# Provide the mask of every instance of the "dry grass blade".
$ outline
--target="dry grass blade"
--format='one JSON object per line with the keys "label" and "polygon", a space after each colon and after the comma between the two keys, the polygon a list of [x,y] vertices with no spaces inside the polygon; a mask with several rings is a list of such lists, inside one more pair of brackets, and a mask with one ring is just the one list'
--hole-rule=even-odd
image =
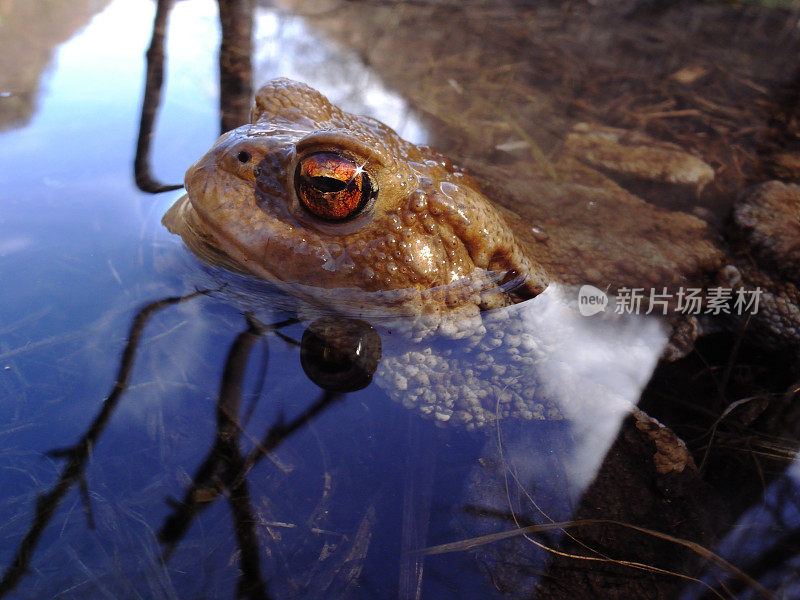
{"label": "dry grass blade", "polygon": [[[582,519],[578,520],[528,526],[515,529],[421,549],[414,553],[424,555],[432,555],[471,550],[484,545],[531,533],[566,529],[592,525],[614,525],[634,530],[684,547],[714,564],[742,581],[765,598],[777,600],[777,596],[765,588],[751,577],[715,553],[696,543],[661,532],[618,521],[606,519]],[[670,574],[694,581],[699,581],[693,578],[642,564],[627,561],[611,560],[610,562]],[[609,562],[609,559],[571,555],[574,558],[586,560]]]}

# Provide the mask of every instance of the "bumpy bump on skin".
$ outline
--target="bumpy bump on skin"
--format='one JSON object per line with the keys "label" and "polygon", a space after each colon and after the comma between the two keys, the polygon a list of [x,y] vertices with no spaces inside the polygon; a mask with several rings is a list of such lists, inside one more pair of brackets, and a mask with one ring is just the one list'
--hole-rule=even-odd
{"label": "bumpy bump on skin", "polygon": [[413,409],[441,424],[459,425],[471,430],[493,424],[498,418],[516,418],[526,420],[541,420],[547,418],[562,418],[560,414],[531,377],[538,361],[542,360],[541,342],[533,333],[522,331],[522,321],[513,318],[513,309],[483,313],[482,319],[459,319],[461,335],[457,352],[449,351],[426,344],[399,342],[402,347],[384,358],[375,375],[377,383],[406,408]]}

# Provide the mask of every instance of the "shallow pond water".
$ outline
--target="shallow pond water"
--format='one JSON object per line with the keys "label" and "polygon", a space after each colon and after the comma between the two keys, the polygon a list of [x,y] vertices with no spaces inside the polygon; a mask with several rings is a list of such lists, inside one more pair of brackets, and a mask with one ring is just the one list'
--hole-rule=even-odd
{"label": "shallow pond water", "polygon": [[[202,265],[161,224],[161,216],[183,191],[151,195],[136,189],[133,166],[154,3],[143,0],[117,0],[81,6],[83,22],[65,23],[66,34],[42,27],[53,48],[34,68],[38,84],[23,92],[0,89],[0,104],[29,95],[29,111],[14,109],[0,131],[0,594],[1,598],[420,598],[569,597],[794,597],[798,592],[798,486],[795,436],[785,422],[750,437],[723,430],[720,454],[689,444],[701,469],[684,470],[689,452],[665,426],[629,408],[643,396],[647,410],[699,439],[734,410],[706,407],[699,425],[686,424],[705,384],[694,377],[708,355],[725,361],[725,340],[676,365],[657,367],[669,330],[654,317],[631,315],[591,321],[577,315],[574,290],[554,286],[533,299],[482,317],[488,330],[516,336],[517,376],[492,390],[520,389],[533,400],[520,411],[559,414],[559,419],[515,418],[475,428],[449,424],[450,415],[424,408],[426,383],[409,382],[408,357],[419,353],[448,371],[487,382],[496,373],[477,350],[451,338],[409,346],[398,333],[404,321],[375,320],[382,359],[371,384],[356,391],[325,391],[312,381],[302,360],[311,318],[299,318],[258,283]],[[351,49],[287,11],[259,5],[255,11],[254,80],[287,75],[316,87],[346,110],[375,116],[415,143],[436,142],[436,118],[424,120]],[[150,160],[156,178],[175,184],[218,136],[217,5],[209,0],[176,3],[167,30],[167,75]],[[792,379],[755,351],[745,366],[730,369],[744,406],[745,391],[770,399]],[[769,453],[769,467],[714,469],[715,462]],[[600,528],[582,538],[582,528]]]}

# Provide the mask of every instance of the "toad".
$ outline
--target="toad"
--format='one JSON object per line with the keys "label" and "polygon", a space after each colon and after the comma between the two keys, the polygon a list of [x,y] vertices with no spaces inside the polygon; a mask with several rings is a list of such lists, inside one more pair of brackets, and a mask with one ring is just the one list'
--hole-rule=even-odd
{"label": "toad", "polygon": [[[482,310],[536,296],[551,282],[591,284],[603,290],[675,288],[721,281],[738,283],[739,274],[722,268],[730,265],[705,222],[693,216],[653,206],[633,195],[603,173],[614,169],[672,183],[702,186],[713,178],[713,170],[700,160],[667,145],[608,128],[576,127],[552,173],[528,164],[524,178],[488,171],[482,182],[491,194],[491,202],[469,175],[432,149],[412,144],[375,119],[343,112],[313,88],[287,79],[272,80],[256,96],[251,123],[226,134],[186,173],[186,194],[163,217],[168,230],[181,235],[191,250],[210,261],[270,281],[289,293],[326,306],[356,313],[376,309],[414,315],[441,313],[443,309]],[[800,238],[797,217],[800,202],[797,187],[774,184],[772,196],[784,194],[775,211],[765,208],[762,191],[745,198],[737,211],[766,255],[791,257],[791,248]],[[781,230],[779,243],[769,244],[769,234],[755,223],[760,220]],[[786,298],[792,304],[794,289],[788,289]]]}
{"label": "toad", "polygon": [[[577,125],[553,166],[527,165],[524,177],[485,169],[481,184],[437,151],[402,140],[392,129],[371,118],[345,113],[308,85],[276,78],[257,93],[251,123],[227,133],[186,173],[186,193],[165,215],[163,223],[204,261],[266,280],[290,296],[331,312],[352,316],[401,315],[408,317],[413,340],[418,342],[435,332],[449,339],[475,338],[475,332],[509,332],[503,319],[484,327],[485,313],[539,296],[549,284],[588,285],[613,293],[636,287],[670,294],[682,287],[726,286],[733,289],[755,285],[765,288],[758,320],[766,331],[794,343],[798,319],[796,266],[783,266],[777,279],[754,266],[734,267],[705,222],[691,215],[654,206],[627,191],[613,177],[646,179],[685,188],[700,187],[713,178],[713,171],[702,161],[676,148],[645,137],[608,128]],[[751,243],[768,262],[797,252],[799,187],[774,182],[744,197],[736,210],[744,244]],[[674,346],[684,348],[696,331],[692,320],[674,319],[680,334],[673,336]],[[460,411],[460,420],[487,422],[491,407],[477,406]],[[459,411],[435,398],[427,411],[446,421]],[[512,399],[526,418],[542,418],[548,408]],[[437,396],[427,375],[416,382],[417,396]],[[418,365],[408,363],[400,387],[408,391],[408,370],[418,373]],[[493,385],[508,392],[508,378]]]}

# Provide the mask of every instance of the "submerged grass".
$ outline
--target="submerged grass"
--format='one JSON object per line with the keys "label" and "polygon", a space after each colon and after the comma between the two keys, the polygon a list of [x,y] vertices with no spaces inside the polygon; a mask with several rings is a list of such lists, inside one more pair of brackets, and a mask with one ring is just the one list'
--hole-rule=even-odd
{"label": "submerged grass", "polygon": [[[430,555],[468,551],[484,545],[532,533],[551,531],[565,531],[591,525],[611,525],[633,530],[683,547],[714,564],[745,583],[765,598],[777,600],[777,596],[768,590],[748,575],[715,553],[696,543],[661,532],[619,521],[606,519],[582,519],[576,520],[526,526],[503,532],[474,537],[469,539],[433,546],[416,551],[415,554]],[[562,556],[579,560],[610,563],[650,572],[673,576],[703,585],[719,598],[726,598],[708,584],[696,578],[642,563],[599,556],[595,557],[564,553],[528,538],[532,542],[546,551]]]}

